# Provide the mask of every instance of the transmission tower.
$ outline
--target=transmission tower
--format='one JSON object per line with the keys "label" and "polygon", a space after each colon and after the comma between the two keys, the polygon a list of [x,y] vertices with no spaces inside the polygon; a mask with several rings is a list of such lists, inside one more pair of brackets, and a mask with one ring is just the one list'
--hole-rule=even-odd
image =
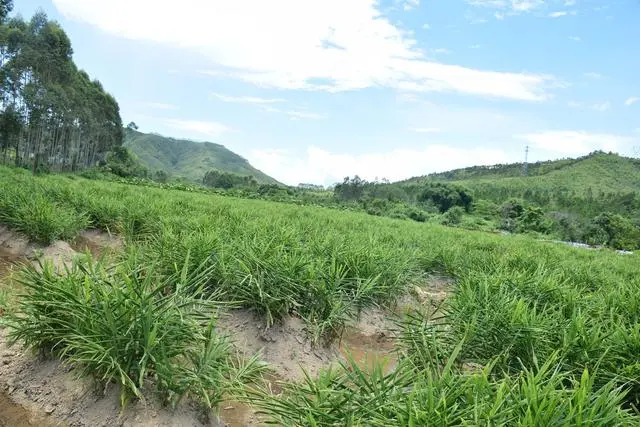
{"label": "transmission tower", "polygon": [[529,147],[528,144],[525,148],[525,158],[523,166],[523,176],[527,176],[528,174],[528,161]]}

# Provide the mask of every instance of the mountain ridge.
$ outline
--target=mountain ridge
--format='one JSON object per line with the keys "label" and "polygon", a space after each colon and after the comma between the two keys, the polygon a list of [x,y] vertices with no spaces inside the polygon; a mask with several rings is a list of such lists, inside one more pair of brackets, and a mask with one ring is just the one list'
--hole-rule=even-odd
{"label": "mountain ridge", "polygon": [[640,160],[609,152],[597,151],[581,157],[536,162],[528,164],[527,176],[523,176],[523,163],[501,164],[486,166],[475,166],[410,178],[397,184],[412,184],[428,181],[442,181],[463,184],[473,189],[490,185],[502,186],[506,185],[524,190],[528,189],[553,188],[564,191],[573,191],[577,193],[584,193],[588,191],[619,192],[635,192],[640,190]]}
{"label": "mountain ridge", "polygon": [[153,171],[162,170],[174,177],[182,177],[187,180],[200,183],[207,172],[213,169],[240,175],[253,176],[259,183],[281,185],[278,181],[252,166],[246,159],[230,150],[223,145],[211,142],[198,142],[186,139],[173,138],[154,133],[145,133],[126,128],[123,145],[136,155],[144,166]]}

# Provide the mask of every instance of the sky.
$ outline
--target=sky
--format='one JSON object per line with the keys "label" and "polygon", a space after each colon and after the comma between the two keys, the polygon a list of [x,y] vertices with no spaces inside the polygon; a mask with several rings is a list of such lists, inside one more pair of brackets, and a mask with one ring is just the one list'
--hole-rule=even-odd
{"label": "sky", "polygon": [[223,144],[266,173],[287,184],[310,183],[327,185],[357,174],[363,178],[396,180],[460,167],[523,161],[527,145],[531,161],[581,156],[598,149],[629,155],[640,155],[640,0],[181,0],[17,0],[14,11],[27,18],[40,8],[62,25],[72,41],[75,61],[119,100],[123,123],[136,122],[141,131]]}

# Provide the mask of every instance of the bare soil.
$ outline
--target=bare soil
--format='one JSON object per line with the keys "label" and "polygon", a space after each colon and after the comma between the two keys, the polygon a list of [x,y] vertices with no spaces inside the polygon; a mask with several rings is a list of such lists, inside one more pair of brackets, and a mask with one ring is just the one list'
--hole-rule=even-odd
{"label": "bare soil", "polygon": [[[16,346],[8,347],[7,331],[0,328],[0,427],[61,426],[224,426],[235,427],[264,425],[263,421],[250,406],[234,401],[223,402],[219,410],[220,418],[209,414],[205,418],[200,410],[187,401],[173,412],[150,399],[146,402],[131,402],[124,411],[120,410],[118,389],[115,385],[99,392],[89,378],[77,378],[73,369],[55,360],[43,359]],[[313,345],[301,318],[291,316],[268,329],[264,329],[264,321],[247,310],[233,310],[221,316],[218,322],[218,329],[232,338],[239,354],[250,357],[258,352],[274,371],[270,386],[274,393],[279,393],[281,382],[304,379],[304,371],[315,377],[321,370],[344,361],[350,357],[364,369],[369,369],[382,360],[386,371],[393,370],[397,361],[394,346],[396,338],[396,327],[391,319],[415,307],[437,307],[450,291],[451,280],[440,277],[431,277],[422,286],[413,288],[411,294],[403,297],[393,309],[372,309],[361,313],[358,321],[347,326],[341,338],[329,346]],[[70,245],[60,240],[47,247],[38,246],[0,225],[0,290],[8,281],[14,265],[19,262],[29,262],[37,264],[38,260],[48,260],[61,269],[81,252],[90,252],[95,256],[110,255],[122,250],[124,243],[120,238],[95,230],[86,230]]]}
{"label": "bare soil", "polygon": [[[119,390],[115,385],[99,391],[89,378],[78,378],[73,369],[56,360],[43,359],[17,346],[9,347],[7,340],[7,329],[0,329],[0,427],[105,426],[137,426],[141,427],[162,426],[224,426],[216,417],[204,417],[200,410],[188,402],[171,411],[151,399],[146,402],[139,401],[130,403],[124,411],[120,411]],[[31,263],[37,266],[38,260],[51,262],[58,270],[69,264],[78,253],[74,248],[83,252],[88,251],[97,256],[104,255],[120,250],[123,246],[122,239],[94,230],[82,232],[74,243],[74,247],[63,241],[57,241],[45,247],[31,243],[23,237],[0,225],[0,288],[9,287],[11,273],[18,268],[18,264]]]}
{"label": "bare soil", "polygon": [[100,230],[91,229],[82,231],[72,244],[72,248],[77,252],[90,252],[94,257],[107,256],[114,254],[120,251],[124,248],[124,240],[120,237],[116,235],[106,233]]}

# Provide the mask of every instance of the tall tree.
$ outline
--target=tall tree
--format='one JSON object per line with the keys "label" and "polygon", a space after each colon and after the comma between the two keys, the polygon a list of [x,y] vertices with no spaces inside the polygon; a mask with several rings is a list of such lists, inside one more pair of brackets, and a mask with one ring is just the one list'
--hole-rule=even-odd
{"label": "tall tree", "polygon": [[13,7],[13,0],[0,0],[0,24],[4,23],[5,20],[10,12],[12,11]]}
{"label": "tall tree", "polygon": [[73,62],[71,42],[62,28],[56,22],[50,21],[43,12],[38,12],[27,22],[19,18],[6,18],[12,6],[10,1],[0,0],[0,55],[0,160],[30,167],[35,171],[41,168],[60,170],[74,170],[85,167],[89,167],[106,158],[106,153],[122,145],[123,130],[118,105],[115,99],[105,91],[101,83],[90,78],[86,72],[77,69]]}

